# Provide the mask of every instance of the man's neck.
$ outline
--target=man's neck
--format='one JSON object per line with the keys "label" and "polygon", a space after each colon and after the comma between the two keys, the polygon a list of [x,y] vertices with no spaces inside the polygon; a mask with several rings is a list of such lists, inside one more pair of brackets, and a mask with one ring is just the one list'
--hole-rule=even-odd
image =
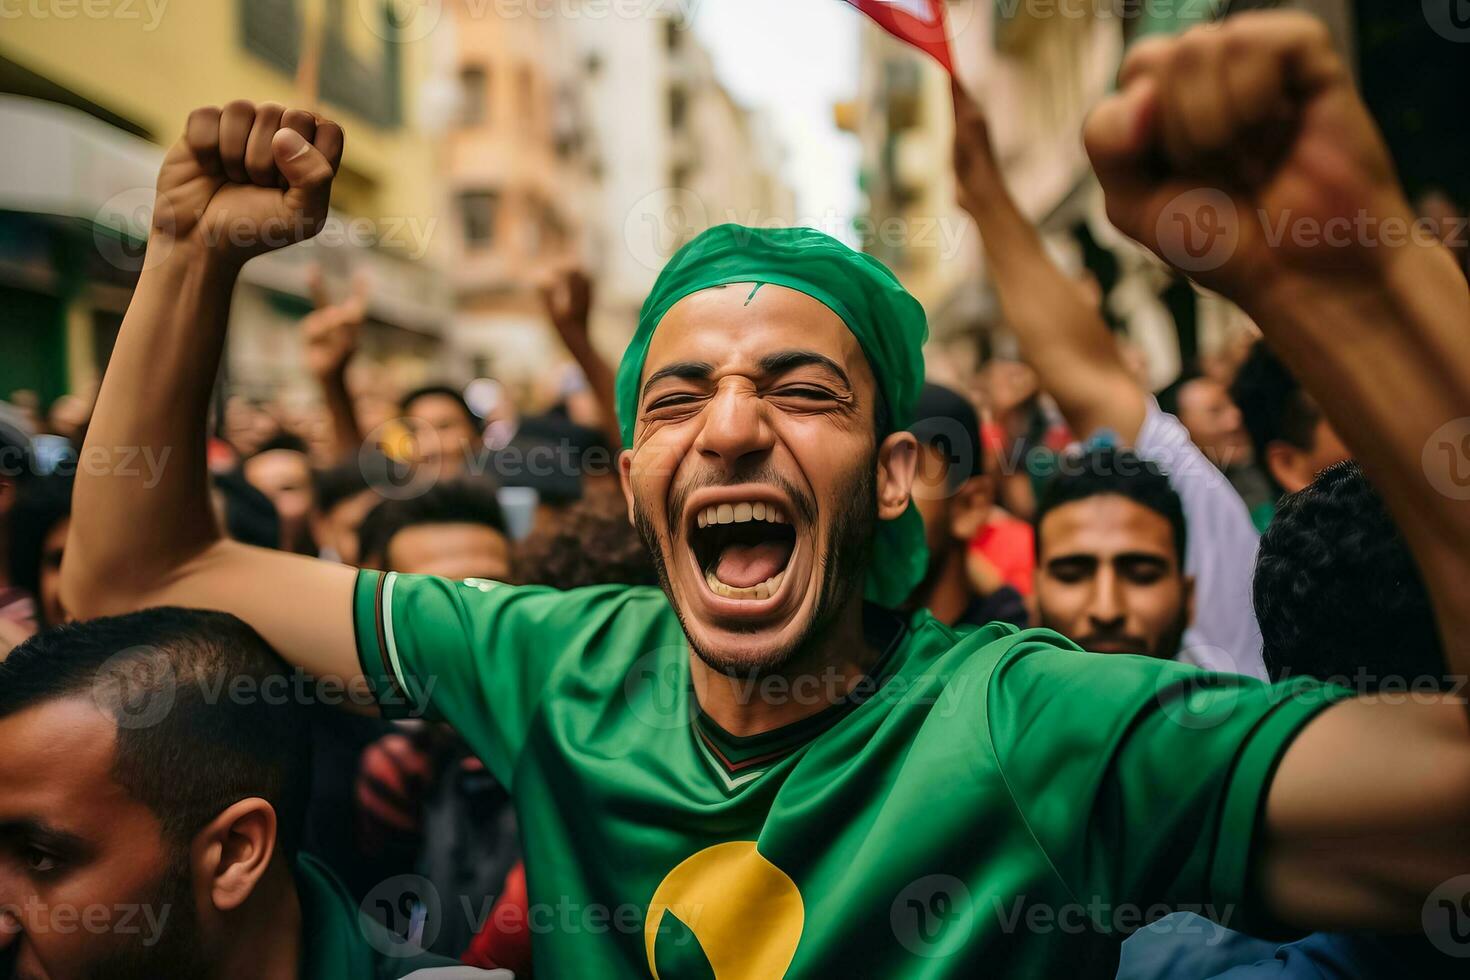
{"label": "man's neck", "polygon": [[882,652],[870,644],[863,630],[862,598],[855,595],[823,633],[777,672],[753,677],[731,677],[713,669],[691,651],[690,656],[693,690],[704,713],[725,731],[740,738],[778,729],[812,716],[846,698],[875,667]]}
{"label": "man's neck", "polygon": [[278,856],[246,903],[232,915],[226,926],[229,931],[224,951],[217,964],[216,980],[309,980],[299,976],[303,948],[301,907],[296,883],[288,861]]}

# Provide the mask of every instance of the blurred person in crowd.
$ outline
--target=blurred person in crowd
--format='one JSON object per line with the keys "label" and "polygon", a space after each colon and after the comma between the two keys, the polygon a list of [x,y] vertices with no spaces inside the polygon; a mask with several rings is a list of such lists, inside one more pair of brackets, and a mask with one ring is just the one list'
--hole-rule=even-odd
{"label": "blurred person in crowd", "polygon": [[1134,653],[1162,659],[1177,658],[1193,613],[1195,581],[1184,570],[1187,535],[1182,501],[1158,467],[1127,450],[1099,448],[1061,458],[1059,471],[1045,487],[1040,503],[1036,536],[1037,562],[1035,593],[1041,626],[1057,631],[1088,650],[1103,653]]}
{"label": "blurred person in crowd", "polygon": [[233,447],[239,457],[243,458],[253,454],[263,445],[281,434],[282,427],[279,421],[263,403],[237,394],[226,398],[220,435]]}
{"label": "blurred person in crowd", "polygon": [[1057,404],[1075,435],[1085,442],[1100,434],[1156,464],[1166,475],[1188,518],[1190,544],[1181,573],[1196,583],[1194,616],[1184,647],[1187,661],[1207,668],[1262,676],[1259,635],[1251,607],[1249,591],[1258,538],[1246,505],[1219,469],[1201,453],[1180,421],[1163,410],[1125,364],[1093,297],[1054,263],[1033,224],[1012,198],[990,142],[987,122],[978,104],[956,84],[954,90],[956,120],[955,169],[961,204],[977,223],[1005,318],[1021,344],[1023,356]]}
{"label": "blurred person in crowd", "polygon": [[560,520],[540,526],[516,546],[513,580],[521,584],[545,585],[565,590],[608,584],[657,585],[657,574],[646,549],[627,519],[625,506],[620,495],[591,494],[569,505]]}
{"label": "blurred person in crowd", "polygon": [[[644,930],[557,929],[535,934],[537,969],[558,976],[592,961],[623,977],[651,972],[791,976],[1009,973],[1111,977],[1118,938],[1100,929],[1009,929],[997,916],[939,917],[946,957],[919,959],[891,921],[895,894],[942,866],[972,893],[1017,897],[1017,914],[1084,900],[1117,910],[1200,895],[1261,928],[1412,923],[1447,867],[1470,867],[1461,827],[1470,817],[1459,774],[1470,765],[1463,704],[1382,705],[1303,679],[1277,687],[1143,657],[1091,657],[1054,634],[995,625],[956,634],[923,612],[894,616],[926,569],[922,523],[910,505],[917,441],[907,430],[922,374],[924,312],[883,265],[816,231],[719,226],[690,241],[659,274],[617,377],[625,501],[659,567],[662,590],[602,587],[571,592],[348,569],[219,541],[190,467],[171,467],[153,492],[108,473],[81,474],[63,597],[108,608],[209,599],[258,622],[289,660],[314,673],[365,679],[388,710],[422,706],[455,725],[525,816],[531,907],[649,908]],[[1086,135],[1114,223],[1167,259],[1158,208],[1206,183],[1231,156],[1193,136],[1202,124],[1233,153],[1250,143],[1258,178],[1236,189],[1242,210],[1273,222],[1304,207],[1325,220],[1360,213],[1395,220],[1407,209],[1386,152],[1321,24],[1301,15],[1259,14],[1133,49],[1121,88],[1095,112]],[[1450,343],[1470,315],[1464,280],[1441,249],[1286,255],[1245,234],[1222,266],[1200,279],[1241,305],[1290,356],[1334,419],[1348,419],[1419,561],[1457,666],[1470,666],[1470,513],[1426,484],[1422,446],[1470,391],[1470,351]],[[118,340],[90,443],[198,445],[233,285],[250,251],[216,230],[231,222],[278,223],[305,238],[323,223],[343,148],[341,128],[309,113],[237,102],[195,112],[160,173],[158,195],[180,220],[152,230],[158,261],[144,269]],[[831,676],[830,697],[749,696],[749,681],[799,681]],[[1222,114],[1222,89],[1201,63],[1239,75],[1260,114]],[[871,697],[887,677],[935,697]],[[247,187],[239,132],[249,132],[255,178]],[[972,698],[976,711],[941,710],[949,692]],[[1212,723],[1180,724],[1180,702]],[[166,372],[145,354],[173,350]],[[1306,169],[1325,159],[1325,188]],[[932,953],[933,922],[917,925]]]}
{"label": "blurred person in crowd", "polygon": [[237,468],[226,472],[211,474],[211,508],[215,521],[229,539],[256,547],[278,549],[281,541],[280,521],[273,503],[267,496],[249,482]]}
{"label": "blurred person in crowd", "polygon": [[1007,511],[1025,520],[1034,519],[1037,497],[1049,474],[1055,454],[1067,445],[1071,438],[1065,427],[1053,418],[1045,403],[1037,374],[1028,364],[1009,358],[994,358],[983,366],[980,379],[989,418],[984,435],[1000,462],[998,498]]}
{"label": "blurred person in crowd", "polygon": [[[444,902],[473,905],[496,893],[518,855],[514,817],[505,788],[491,777],[457,737],[440,726],[418,726],[388,730],[363,747],[352,792],[356,817],[353,833],[363,854],[371,860],[399,861],[404,854],[418,855],[414,863],[434,884]],[[511,575],[512,550],[493,486],[486,480],[465,477],[432,486],[420,496],[379,503],[362,526],[360,550],[365,566],[403,574],[431,574],[450,580],[507,581]],[[474,933],[474,923],[464,916],[447,917],[432,948],[456,955],[464,952]]]}
{"label": "blurred person in crowd", "polygon": [[38,393],[30,389],[17,389],[12,391],[7,401],[9,405],[20,417],[20,423],[27,432],[33,433],[40,432],[44,428],[40,397]]}
{"label": "blurred person in crowd", "polygon": [[428,574],[456,580],[473,579],[508,581],[512,566],[512,549],[494,487],[488,481],[464,477],[433,485],[422,494],[408,498],[383,500],[370,511],[360,528],[359,556],[363,567],[410,574]]}
{"label": "blurred person in crowd", "polygon": [[[0,667],[0,853],[0,972],[7,976],[122,980],[179,977],[303,976],[318,980],[398,977],[445,961],[420,954],[359,918],[358,905],[320,863],[299,852],[309,749],[305,717],[296,703],[267,692],[291,689],[291,673],[253,629],[226,613],[157,608],[50,630],[24,643]],[[140,724],[137,711],[164,704],[155,724]],[[211,695],[223,686],[246,693],[224,698]]]}
{"label": "blurred person in crowd", "polygon": [[994,502],[993,483],[984,472],[979,419],[974,407],[963,395],[934,383],[925,383],[919,394],[916,410],[917,421],[909,428],[919,442],[914,499],[924,524],[929,555],[927,572],[911,597],[911,606],[926,608],[937,619],[949,625],[979,627],[995,621],[1027,626],[1025,602],[986,558],[969,547],[990,516]]}
{"label": "blurred person in crowd", "polygon": [[36,476],[31,436],[26,416],[12,406],[0,402],[0,650],[7,650],[35,630],[36,622],[35,592],[17,583],[13,569],[14,537],[16,524],[14,512],[23,487]]}
{"label": "blurred person in crowd", "polygon": [[355,458],[350,461],[313,473],[314,506],[311,518],[312,536],[317,545],[319,557],[352,565],[358,565],[358,536],[362,523],[382,498],[369,482],[362,463]]}
{"label": "blurred person in crowd", "polygon": [[[1240,410],[1257,460],[1270,479],[1277,496],[1305,489],[1326,467],[1350,458],[1351,454],[1315,400],[1263,340],[1256,341],[1229,390]],[[1275,510],[1275,497],[1260,507],[1255,520],[1259,526],[1268,526]]]}
{"label": "blurred person in crowd", "polygon": [[[1276,494],[1262,469],[1257,465],[1241,411],[1231,397],[1228,386],[1212,377],[1193,370],[1186,370],[1179,379],[1159,393],[1158,402],[1161,410],[1178,418],[1188,431],[1193,442],[1225,475],[1247,506],[1254,522],[1262,507],[1275,501]],[[1264,524],[1257,523],[1257,530],[1264,530]]]}
{"label": "blurred person in crowd", "polygon": [[63,624],[68,618],[60,597],[60,573],[70,521],[71,497],[74,480],[71,476],[52,475],[36,477],[27,481],[18,497],[13,513],[14,523],[9,571],[12,583],[36,597],[37,624],[43,628]]}
{"label": "blurred person in crowd", "polygon": [[282,434],[264,443],[242,461],[241,471],[247,480],[270,500],[276,510],[281,532],[279,547],[283,550],[300,554],[315,554],[316,549],[311,536],[313,515],[315,510],[313,476],[308,446],[298,437]]}
{"label": "blurred person in crowd", "polygon": [[481,449],[482,421],[473,411],[457,389],[443,384],[434,384],[418,388],[405,395],[400,406],[403,417],[411,421],[415,462],[438,480],[450,479],[465,473]]}
{"label": "blurred person in crowd", "polygon": [[[1253,588],[1265,663],[1272,678],[1309,677],[1352,687],[1362,693],[1381,692],[1399,699],[1458,689],[1458,679],[1449,676],[1429,594],[1407,544],[1381,498],[1355,462],[1347,461],[1328,466],[1308,487],[1284,498],[1273,522],[1262,538]],[[1176,913],[1137,933],[1124,946],[1117,980],[1393,980],[1410,975],[1418,980],[1463,976],[1463,960],[1440,954],[1422,935],[1380,936],[1364,933],[1318,933],[1282,946],[1233,932],[1190,913]]]}
{"label": "blurred person in crowd", "polygon": [[52,402],[47,414],[47,429],[49,433],[62,437],[77,447],[81,446],[87,424],[90,419],[91,405],[88,401],[77,395],[63,395]]}

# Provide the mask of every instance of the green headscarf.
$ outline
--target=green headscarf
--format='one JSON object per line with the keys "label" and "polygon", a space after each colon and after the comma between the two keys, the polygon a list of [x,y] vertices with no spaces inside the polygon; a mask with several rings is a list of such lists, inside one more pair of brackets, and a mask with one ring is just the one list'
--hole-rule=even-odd
{"label": "green headscarf", "polygon": [[[616,382],[617,404],[624,446],[632,445],[643,368],[655,330],[669,310],[682,298],[711,287],[745,282],[783,286],[813,297],[838,315],[859,342],[872,369],[888,415],[890,431],[905,431],[912,423],[915,404],[924,376],[922,347],[927,337],[927,321],[922,307],[881,262],[815,230],[803,228],[760,229],[728,224],[710,229],[683,247],[667,264],[642,308],[638,328],[622,359]],[[898,519],[879,523],[865,590],[866,599],[893,609],[903,604],[925,574],[928,558],[921,518],[912,503]]]}

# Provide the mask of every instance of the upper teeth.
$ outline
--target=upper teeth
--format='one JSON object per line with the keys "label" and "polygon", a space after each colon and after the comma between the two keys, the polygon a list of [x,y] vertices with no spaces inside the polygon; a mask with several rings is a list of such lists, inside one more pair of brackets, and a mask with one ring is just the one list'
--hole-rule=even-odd
{"label": "upper teeth", "polygon": [[740,502],[742,503],[712,505],[702,510],[697,516],[698,526],[702,528],[710,525],[748,522],[754,520],[775,523],[787,523],[787,518],[775,505],[762,502]]}

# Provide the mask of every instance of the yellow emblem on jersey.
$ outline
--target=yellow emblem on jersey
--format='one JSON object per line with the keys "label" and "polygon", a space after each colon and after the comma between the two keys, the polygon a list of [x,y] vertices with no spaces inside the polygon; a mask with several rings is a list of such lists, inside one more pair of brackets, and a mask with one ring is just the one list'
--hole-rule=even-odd
{"label": "yellow emblem on jersey", "polygon": [[[683,980],[683,970],[678,977],[660,977],[658,963],[688,962],[691,955],[703,960],[714,980],[776,980],[784,975],[794,958],[804,925],[804,903],[793,880],[758,852],[754,841],[737,841],[711,846],[684,860],[667,875],[652,896],[645,925],[645,943],[650,971],[656,980]],[[697,940],[697,948],[678,949],[680,935]]]}

